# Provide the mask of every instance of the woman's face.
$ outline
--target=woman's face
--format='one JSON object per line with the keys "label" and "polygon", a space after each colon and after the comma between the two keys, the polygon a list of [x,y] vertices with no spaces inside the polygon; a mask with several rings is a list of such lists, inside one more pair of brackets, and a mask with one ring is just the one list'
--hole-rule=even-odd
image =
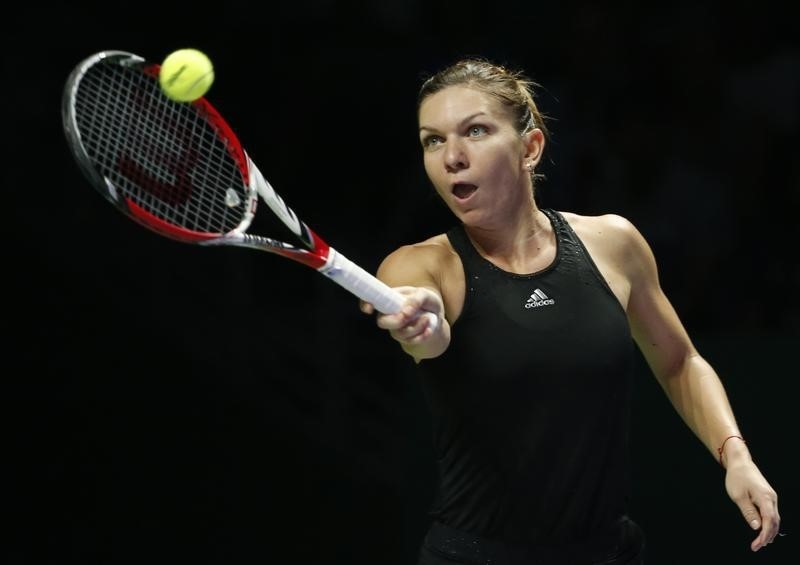
{"label": "woman's face", "polygon": [[[463,222],[468,224],[487,220],[520,207],[525,199],[533,199],[529,166],[532,158],[538,160],[539,147],[533,156],[530,149],[531,134],[520,135],[515,129],[508,111],[499,100],[479,90],[465,86],[452,86],[437,92],[424,100],[419,109],[419,133],[423,149],[426,172],[437,192],[454,214]],[[541,140],[541,131],[536,134]]]}

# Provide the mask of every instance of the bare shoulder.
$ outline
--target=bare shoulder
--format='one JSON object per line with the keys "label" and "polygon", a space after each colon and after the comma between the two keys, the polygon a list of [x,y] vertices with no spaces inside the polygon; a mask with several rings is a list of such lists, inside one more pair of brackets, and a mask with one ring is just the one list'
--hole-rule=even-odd
{"label": "bare shoulder", "polygon": [[633,237],[638,234],[638,230],[630,220],[618,214],[606,214],[595,216],[581,215],[569,212],[560,212],[579,236],[595,234],[605,234],[612,237],[627,238]]}
{"label": "bare shoulder", "polygon": [[606,240],[616,248],[623,250],[644,242],[643,237],[638,229],[629,219],[617,214],[606,214],[595,216],[580,215],[568,212],[561,212],[564,217],[581,239],[599,239]]}
{"label": "bare shoulder", "polygon": [[561,213],[579,237],[593,254],[597,254],[627,271],[631,275],[637,270],[651,266],[653,259],[650,247],[638,228],[627,218],[617,214],[606,214],[595,216],[582,215],[566,212]]}
{"label": "bare shoulder", "polygon": [[378,276],[388,284],[395,286],[405,285],[418,286],[434,286],[439,287],[443,272],[458,261],[458,257],[445,234],[440,234],[420,242],[401,246],[387,256],[381,263],[378,270]]}
{"label": "bare shoulder", "polygon": [[455,253],[445,234],[439,234],[421,242],[404,245],[389,254],[383,261],[386,262],[430,260],[443,259]]}

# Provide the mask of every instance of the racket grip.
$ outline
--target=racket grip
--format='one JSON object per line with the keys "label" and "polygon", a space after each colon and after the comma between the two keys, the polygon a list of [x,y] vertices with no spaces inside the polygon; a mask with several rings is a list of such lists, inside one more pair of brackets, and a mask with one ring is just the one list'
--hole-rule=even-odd
{"label": "racket grip", "polygon": [[[318,271],[366,302],[370,303],[380,312],[390,314],[398,312],[402,306],[405,300],[404,296],[381,281],[333,249],[329,248],[328,260]],[[438,325],[438,317],[432,312],[424,312],[423,316],[428,318],[429,327],[434,331]]]}

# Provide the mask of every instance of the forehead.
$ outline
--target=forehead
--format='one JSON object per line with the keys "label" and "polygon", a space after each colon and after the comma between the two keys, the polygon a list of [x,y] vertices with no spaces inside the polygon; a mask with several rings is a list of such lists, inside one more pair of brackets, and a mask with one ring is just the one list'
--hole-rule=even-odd
{"label": "forehead", "polygon": [[419,107],[419,121],[421,127],[429,127],[439,129],[449,124],[456,123],[473,114],[482,113],[498,119],[506,117],[506,113],[500,101],[495,97],[481,90],[469,86],[459,85],[445,88],[427,97]]}

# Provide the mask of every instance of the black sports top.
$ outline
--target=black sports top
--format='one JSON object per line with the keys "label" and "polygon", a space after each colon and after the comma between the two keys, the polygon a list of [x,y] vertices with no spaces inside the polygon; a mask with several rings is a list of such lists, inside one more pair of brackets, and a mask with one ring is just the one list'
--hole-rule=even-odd
{"label": "black sports top", "polygon": [[440,357],[422,361],[418,366],[431,412],[440,479],[431,517],[454,528],[498,540],[539,544],[567,543],[588,537],[610,525],[626,513],[629,490],[628,461],[628,422],[634,350],[626,314],[572,228],[560,213],[544,208],[556,234],[557,250],[553,263],[543,270],[526,276],[503,271],[478,254],[460,225],[446,233],[463,264],[467,288],[462,313],[453,326],[450,346]]}

